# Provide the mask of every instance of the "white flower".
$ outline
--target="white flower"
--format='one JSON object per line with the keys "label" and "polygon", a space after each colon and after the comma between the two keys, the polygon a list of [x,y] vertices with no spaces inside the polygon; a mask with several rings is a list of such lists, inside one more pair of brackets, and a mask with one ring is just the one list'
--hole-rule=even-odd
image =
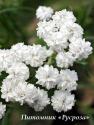
{"label": "white flower", "polygon": [[27,85],[27,83],[23,81],[18,78],[18,79],[14,77],[13,78],[10,74],[6,79],[3,80],[1,88],[1,94],[2,92],[1,97],[2,98],[6,100],[6,102],[13,101],[17,101],[21,103],[22,105],[24,103],[25,93]]}
{"label": "white flower", "polygon": [[69,45],[69,50],[74,58],[80,60],[86,58],[92,53],[92,49],[91,44],[90,42],[85,42],[85,39],[84,39],[78,38],[80,39],[77,39]]}
{"label": "white flower", "polygon": [[46,20],[50,18],[51,18],[51,17],[53,13],[53,9],[51,7],[39,6],[39,7],[36,12],[36,15],[39,20]]}
{"label": "white flower", "polygon": [[28,84],[26,89],[25,98],[25,102],[30,106],[32,106],[38,98],[39,94],[38,96],[38,91],[36,87],[32,84]]}
{"label": "white flower", "polygon": [[72,106],[74,106],[75,100],[74,99],[74,95],[70,93],[69,93],[66,91],[62,91],[58,90],[60,91],[55,91],[54,95],[53,95],[51,100],[52,102],[53,109],[57,111],[58,112],[64,111],[65,112],[72,109]]}
{"label": "white flower", "polygon": [[57,54],[56,59],[57,66],[61,68],[69,68],[67,67],[72,66],[74,61],[75,61],[74,58],[73,58],[71,53],[67,52],[61,52]]}
{"label": "white flower", "polygon": [[7,69],[7,71],[6,72],[10,74],[12,76],[16,78],[19,78],[21,80],[27,80],[29,77],[29,70],[27,66],[23,63],[13,63],[11,67]]}
{"label": "white flower", "polygon": [[[33,67],[37,67],[42,65],[45,60],[46,62],[47,57],[49,57],[52,53],[52,51],[46,49],[46,47],[42,47],[41,45],[34,45],[33,44],[32,49],[30,53],[29,52],[30,60],[26,61],[26,63],[31,65]],[[27,54],[27,56],[28,56],[28,55]]]}
{"label": "white flower", "polygon": [[38,88],[37,92],[38,96],[38,99],[37,99],[32,107],[36,110],[34,111],[42,111],[44,108],[45,107],[48,105],[50,100],[49,100],[47,92],[43,90]]}
{"label": "white flower", "polygon": [[11,47],[11,51],[15,52],[17,55],[17,56],[21,62],[25,60],[23,59],[27,57],[28,59],[27,54],[28,56],[31,50],[30,48],[29,50],[29,47],[25,45],[23,44],[25,43],[18,43],[16,44]]}
{"label": "white flower", "polygon": [[[3,80],[1,88],[1,98],[5,99],[6,102],[13,101],[14,101],[15,91],[14,90],[17,85],[19,81],[19,80],[14,78],[10,76],[7,77],[7,78]],[[21,88],[20,87],[20,89],[21,89]]]}
{"label": "white flower", "polygon": [[49,100],[47,92],[38,88],[38,89],[33,85],[32,84],[28,84],[25,97],[25,102],[31,107],[35,109],[35,111],[42,111],[43,110],[45,106],[49,104]]}
{"label": "white flower", "polygon": [[1,120],[4,115],[6,110],[6,105],[3,105],[1,101],[0,104],[0,118]]}
{"label": "white flower", "polygon": [[10,67],[13,63],[20,62],[20,61],[17,54],[10,50],[6,50],[4,57],[4,63],[3,61],[5,70]]}
{"label": "white flower", "polygon": [[7,67],[8,68],[14,63],[18,61],[19,63],[19,60],[16,54],[17,53],[15,53],[10,50],[0,50],[0,71],[6,71]]}
{"label": "white flower", "polygon": [[60,51],[66,48],[67,48],[68,44],[68,40],[67,42],[68,36],[65,34],[67,34],[65,30],[63,29],[61,32],[61,27],[60,27],[56,24],[57,23],[52,20],[48,21],[49,22],[45,21],[41,22],[38,23],[37,34],[40,38],[43,38],[45,42],[46,42],[48,46],[52,48],[52,49],[56,51]]}
{"label": "white flower", "polygon": [[76,17],[74,16],[72,11],[67,11],[65,8],[64,10],[58,11],[56,11],[52,18],[54,20],[61,25],[64,23],[70,22],[69,21],[74,23],[76,21]]}
{"label": "white flower", "polygon": [[75,23],[69,23],[71,22],[67,23],[66,27],[69,33],[69,41],[71,42],[75,42],[75,40],[83,37],[82,34],[83,36],[83,29],[79,24]]}
{"label": "white flower", "polygon": [[59,73],[57,69],[55,68],[53,68],[53,66],[46,65],[44,66],[39,68],[37,72],[36,71],[36,76],[35,76],[38,80],[37,84],[43,85],[42,86],[47,88],[48,89],[54,88],[56,85],[58,81],[58,77]]}
{"label": "white flower", "polygon": [[77,73],[73,70],[67,69],[63,70],[61,70],[60,73],[60,77],[59,75],[60,79],[59,83],[57,87],[60,89],[68,91],[76,90],[77,86],[77,83],[76,82],[78,79]]}
{"label": "white flower", "polygon": [[23,82],[21,81],[15,86],[14,90],[15,94],[14,99],[17,103],[18,101],[22,106],[24,102],[25,104],[25,96],[27,92],[26,89],[27,91],[27,82]]}

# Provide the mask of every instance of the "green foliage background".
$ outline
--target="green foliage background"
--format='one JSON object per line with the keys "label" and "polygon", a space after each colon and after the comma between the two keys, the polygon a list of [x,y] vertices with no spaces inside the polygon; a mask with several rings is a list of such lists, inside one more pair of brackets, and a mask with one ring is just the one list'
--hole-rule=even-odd
{"label": "green foliage background", "polygon": [[[11,45],[12,45],[19,42],[23,42],[26,44],[39,43],[43,45],[44,45],[43,41],[38,39],[36,35],[36,23],[37,21],[35,16],[36,8],[40,5],[50,6],[54,8],[56,10],[60,10],[66,8],[73,11],[75,15],[77,18],[77,22],[84,28],[85,34],[84,33],[85,38],[91,42],[93,49],[94,47],[94,0],[0,0],[0,48],[2,49],[6,48],[6,49],[11,47]],[[74,69],[78,72],[79,78],[79,84],[77,92],[77,97],[76,108],[80,114],[82,114],[90,116],[90,118],[88,121],[87,125],[94,125],[94,53],[86,60],[84,60],[80,62],[75,63],[74,67],[72,68]],[[27,113],[31,115],[41,115],[39,114],[46,115],[54,115],[54,113],[52,109],[52,107],[47,107],[43,112],[39,113],[40,112],[36,113],[32,109],[25,105],[21,107],[17,104],[9,104],[9,106],[5,116],[0,122],[0,125],[17,125],[15,124],[22,125],[31,125],[52,124],[53,121],[49,121],[45,122],[46,121],[36,123],[35,121],[21,121],[21,115],[23,112],[23,114]],[[0,84],[2,84],[2,80],[7,75],[3,73],[0,77]],[[85,123],[81,124],[80,122],[75,124],[76,125],[86,125]]]}

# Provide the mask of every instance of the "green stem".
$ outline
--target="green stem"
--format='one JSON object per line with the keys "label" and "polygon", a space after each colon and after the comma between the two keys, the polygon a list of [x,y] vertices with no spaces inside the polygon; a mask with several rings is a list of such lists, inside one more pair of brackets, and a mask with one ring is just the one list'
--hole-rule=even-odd
{"label": "green stem", "polygon": [[55,63],[56,53],[53,53],[48,59],[47,64],[50,65],[54,64]]}
{"label": "green stem", "polygon": [[10,125],[10,121],[11,111],[12,113],[11,109],[7,109],[9,110],[5,113],[5,115],[2,120],[2,124],[0,125]]}

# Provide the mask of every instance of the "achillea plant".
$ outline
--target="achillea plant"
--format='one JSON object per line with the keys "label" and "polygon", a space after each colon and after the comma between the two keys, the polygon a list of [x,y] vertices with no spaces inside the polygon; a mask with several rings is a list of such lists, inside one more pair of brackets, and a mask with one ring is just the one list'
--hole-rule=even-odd
{"label": "achillea plant", "polygon": [[[70,93],[72,92],[72,91],[77,89],[77,85],[78,77],[76,71],[68,69],[74,65],[72,64],[76,61],[88,58],[88,57],[92,52],[92,48],[90,42],[86,41],[83,37],[83,29],[80,25],[76,23],[76,18],[71,11],[67,11],[66,9],[54,13],[53,9],[49,7],[45,7],[41,6],[37,9],[36,15],[39,20],[37,29],[37,33],[38,37],[43,39],[46,44],[46,46],[38,45],[40,44],[35,44],[31,46],[29,45],[24,45],[23,43],[19,43],[15,45],[12,46],[11,49],[4,50],[0,50],[0,72],[4,71],[9,74],[8,75],[3,81],[1,87],[1,98],[5,100],[6,104],[6,106],[2,104],[2,101],[0,104],[0,120],[4,115],[5,111],[8,104],[7,102],[18,102],[22,105],[26,103],[27,104],[31,107],[35,109],[35,111],[42,111],[46,105],[50,104],[52,105],[54,110],[58,112],[71,110],[75,103],[75,95]],[[30,75],[29,70],[29,66],[33,67],[35,69],[35,73],[34,75],[32,71],[33,78],[34,78],[36,82],[32,84],[27,82],[29,78]],[[54,89],[54,94],[52,97],[48,97],[48,92],[50,89]],[[55,65],[52,64],[53,60],[55,60]],[[42,85],[42,89],[40,88]],[[31,81],[33,81],[32,78]]]}

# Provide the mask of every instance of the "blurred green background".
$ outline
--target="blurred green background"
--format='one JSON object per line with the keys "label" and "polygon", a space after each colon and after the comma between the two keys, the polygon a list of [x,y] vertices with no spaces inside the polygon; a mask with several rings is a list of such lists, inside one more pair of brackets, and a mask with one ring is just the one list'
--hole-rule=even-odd
{"label": "blurred green background", "polygon": [[[64,9],[72,10],[77,18],[77,22],[84,28],[84,37],[91,42],[93,49],[94,47],[94,0],[0,0],[0,47],[1,49],[5,48],[9,48],[14,44],[19,42],[23,42],[26,44],[31,44],[37,42],[41,44],[42,44],[42,41],[37,37],[36,32],[37,22],[35,14],[37,9],[39,5],[50,6],[55,10],[59,10]],[[53,111],[52,107],[49,106],[46,108],[41,112],[34,112],[34,110],[25,105],[25,106],[20,107],[19,104],[11,104],[11,107],[9,107],[3,120],[0,121],[0,125],[50,125],[54,125],[58,123],[58,125],[60,121],[52,121],[53,120],[47,121],[32,121],[34,120],[28,121],[21,121],[21,114],[36,115],[60,115],[64,114],[71,115],[87,115],[91,118],[89,120],[79,121],[78,121],[71,123],[66,123],[62,122],[61,124],[66,125],[94,125],[94,52],[87,60],[75,63],[75,64],[73,68],[74,69],[78,72],[79,79],[78,84],[79,84],[78,89],[75,93],[76,95],[76,101],[77,99],[76,105],[73,109],[73,110],[66,113],[63,113],[59,114]],[[3,74],[0,78],[0,84],[4,77]]]}

